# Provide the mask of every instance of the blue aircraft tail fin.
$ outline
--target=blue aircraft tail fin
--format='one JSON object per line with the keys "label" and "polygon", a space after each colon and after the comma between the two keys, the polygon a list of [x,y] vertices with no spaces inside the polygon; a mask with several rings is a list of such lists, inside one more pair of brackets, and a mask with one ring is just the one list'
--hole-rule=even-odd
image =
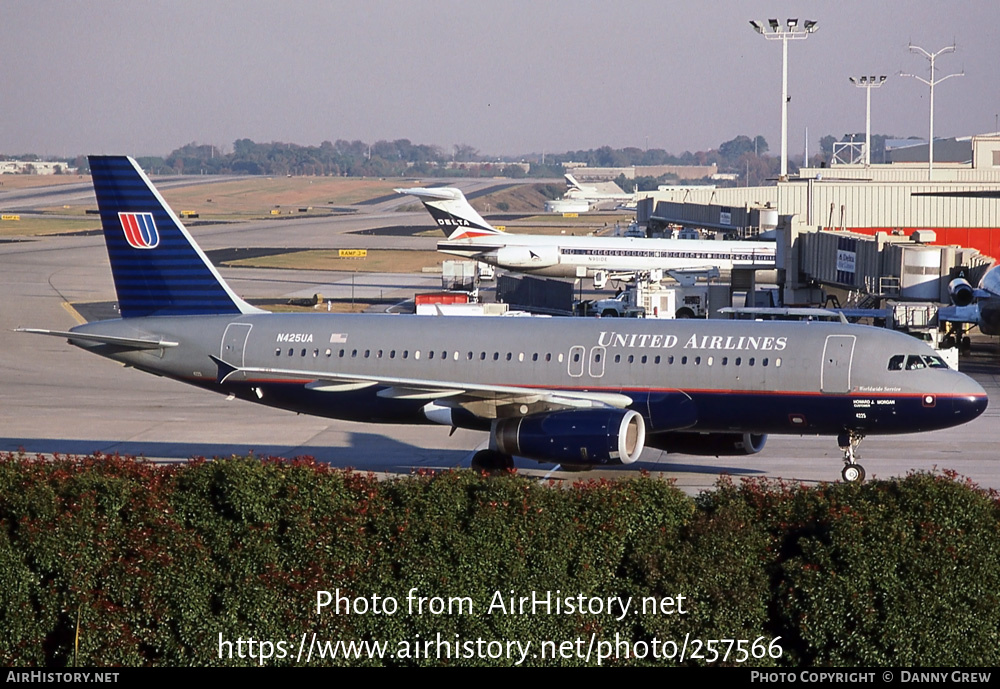
{"label": "blue aircraft tail fin", "polygon": [[239,298],[225,282],[135,161],[127,156],[90,156],[89,161],[122,318],[158,315],[194,315],[256,313],[260,311]]}

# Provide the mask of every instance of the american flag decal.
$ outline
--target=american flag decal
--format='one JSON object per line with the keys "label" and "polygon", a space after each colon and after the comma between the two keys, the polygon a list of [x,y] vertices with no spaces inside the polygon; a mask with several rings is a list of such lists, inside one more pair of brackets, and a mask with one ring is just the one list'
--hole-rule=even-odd
{"label": "american flag decal", "polygon": [[333,333],[330,338],[330,343],[337,344],[342,344],[347,342],[347,334],[339,333]]}
{"label": "american flag decal", "polygon": [[139,249],[153,249],[159,244],[159,235],[151,213],[119,212],[119,217],[125,237],[130,246]]}

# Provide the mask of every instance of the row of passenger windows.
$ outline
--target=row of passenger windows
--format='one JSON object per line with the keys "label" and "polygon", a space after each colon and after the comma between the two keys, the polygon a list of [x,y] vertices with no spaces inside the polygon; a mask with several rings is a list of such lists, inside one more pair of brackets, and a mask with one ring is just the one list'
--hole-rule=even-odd
{"label": "row of passenger windows", "polygon": [[[664,363],[671,365],[676,363],[711,366],[715,364],[715,357],[660,355],[630,355],[615,354],[613,359],[615,364],[621,362],[646,364],[650,362],[657,365]],[[564,360],[564,354],[534,353],[528,355],[524,353],[478,352],[469,351],[464,355],[465,360],[496,361],[505,360],[523,362],[527,359],[533,362],[543,361],[550,362],[554,359],[561,364]],[[322,354],[328,358],[372,358],[407,359],[411,356],[409,350],[362,350],[350,350],[342,349],[335,351],[328,348]],[[750,366],[768,366],[772,361],[768,358],[723,356],[719,361],[719,365]],[[429,350],[426,359],[448,360],[449,354],[448,350],[443,351]],[[572,354],[571,359],[572,363],[581,363],[582,355],[579,351]],[[592,357],[593,363],[598,364],[603,360],[603,353],[595,352]],[[449,357],[456,362],[464,356],[460,352],[453,351]],[[295,356],[296,348],[287,348],[287,356]],[[421,359],[421,351],[417,350],[412,353],[415,360]],[[299,356],[306,357],[310,351],[302,347]],[[318,358],[320,354],[320,349],[312,349],[312,356]],[[773,360],[774,366],[781,367],[781,357]],[[275,356],[282,356],[283,350],[276,347]]]}
{"label": "row of passenger windows", "polygon": [[891,371],[906,370],[918,370],[926,368],[948,368],[947,364],[940,356],[934,355],[901,355],[893,355],[889,360],[887,369]]}
{"label": "row of passenger windows", "polygon": [[[394,359],[398,357],[402,359],[408,359],[410,355],[409,349],[399,352],[390,349],[387,353],[383,350],[353,350],[340,349],[336,354],[337,358],[374,358],[378,359],[385,358]],[[436,350],[427,351],[427,359],[448,359],[450,354],[446,351],[441,351],[439,357]],[[552,361],[553,356],[550,352],[543,355],[534,352],[531,356],[531,361]],[[331,358],[336,353],[330,349],[325,349],[324,357]],[[451,358],[456,361],[462,357],[459,351],[452,352]],[[420,350],[415,350],[412,358],[419,360],[422,356]],[[495,361],[499,361],[502,353],[494,352],[491,357]],[[512,361],[514,357],[513,353],[507,352],[505,356],[505,361]],[[308,355],[309,350],[303,347],[300,351],[300,356],[304,357]],[[295,348],[288,348],[286,356],[295,356]],[[312,357],[320,357],[320,349],[312,349]],[[487,352],[479,352],[479,360],[487,360]],[[466,356],[467,360],[472,360],[476,357],[475,353],[470,351]],[[522,353],[517,353],[517,361],[524,361],[526,355]],[[558,362],[564,361],[564,354],[559,354],[555,357]],[[283,350],[276,347],[275,356],[281,356]]]}

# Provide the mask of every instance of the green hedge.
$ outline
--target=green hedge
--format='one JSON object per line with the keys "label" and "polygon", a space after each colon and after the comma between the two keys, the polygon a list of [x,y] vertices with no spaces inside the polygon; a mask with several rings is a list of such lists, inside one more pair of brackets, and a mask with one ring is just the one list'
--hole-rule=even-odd
{"label": "green hedge", "polygon": [[[386,642],[397,657],[352,659],[310,658],[310,664],[464,665],[511,664],[511,657],[399,657],[414,641],[529,640],[535,653],[543,642],[621,642],[649,650],[652,640],[688,642],[684,665],[996,665],[1000,659],[1000,542],[997,497],[945,475],[915,474],[902,480],[803,487],[765,481],[723,482],[696,500],[656,477],[550,485],[512,474],[489,478],[470,471],[423,473],[392,481],[303,461],[263,461],[252,458],[162,466],[114,456],[42,461],[8,454],[0,463],[0,659],[5,665],[253,665],[261,662],[236,640],[284,642],[264,664],[293,665],[302,640]],[[519,614],[489,609],[496,598],[530,596],[532,591],[565,597],[631,598],[630,615],[613,606],[600,614]],[[765,645],[777,636],[783,653],[737,663],[735,646],[726,662],[690,654],[695,640],[742,639]],[[316,613],[317,591],[336,591],[369,611],[336,614],[331,605]],[[634,614],[641,602],[679,596],[684,614]],[[624,657],[621,644],[607,665],[678,665],[678,660]],[[525,665],[581,665],[587,658],[527,656]],[[395,614],[373,613],[374,596],[399,604]],[[408,611],[409,592],[425,600],[422,615]],[[453,614],[433,614],[430,605],[448,606]]]}

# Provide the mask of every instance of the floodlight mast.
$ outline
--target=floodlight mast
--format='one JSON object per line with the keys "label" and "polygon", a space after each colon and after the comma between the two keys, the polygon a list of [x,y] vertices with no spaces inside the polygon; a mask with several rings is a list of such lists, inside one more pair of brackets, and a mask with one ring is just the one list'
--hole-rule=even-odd
{"label": "floodlight mast", "polygon": [[871,143],[871,89],[881,87],[888,77],[882,75],[877,77],[873,76],[849,77],[850,82],[859,88],[864,88],[867,94],[866,115],[866,131],[864,165],[869,168],[871,161],[870,157]]}
{"label": "floodlight mast", "polygon": [[750,24],[754,30],[768,40],[780,40],[783,46],[782,55],[782,97],[781,148],[781,171],[779,176],[783,179],[787,179],[787,104],[789,100],[787,82],[787,50],[788,40],[799,40],[807,38],[809,34],[814,33],[818,28],[818,22],[811,20],[805,20],[803,26],[799,28],[797,18],[789,18],[787,22],[787,30],[782,29],[777,19],[769,19],[768,21],[771,31],[767,31],[761,22],[751,20]]}
{"label": "floodlight mast", "polygon": [[928,179],[933,180],[933,169],[934,155],[933,151],[934,133],[934,86],[954,76],[964,76],[964,72],[950,74],[935,81],[935,61],[938,55],[955,52],[956,45],[947,46],[934,53],[930,53],[918,46],[909,43],[909,52],[914,53],[919,53],[925,56],[930,62],[930,79],[925,79],[917,75],[900,72],[900,76],[912,77],[929,86],[930,93],[929,100],[929,111],[928,166]]}

